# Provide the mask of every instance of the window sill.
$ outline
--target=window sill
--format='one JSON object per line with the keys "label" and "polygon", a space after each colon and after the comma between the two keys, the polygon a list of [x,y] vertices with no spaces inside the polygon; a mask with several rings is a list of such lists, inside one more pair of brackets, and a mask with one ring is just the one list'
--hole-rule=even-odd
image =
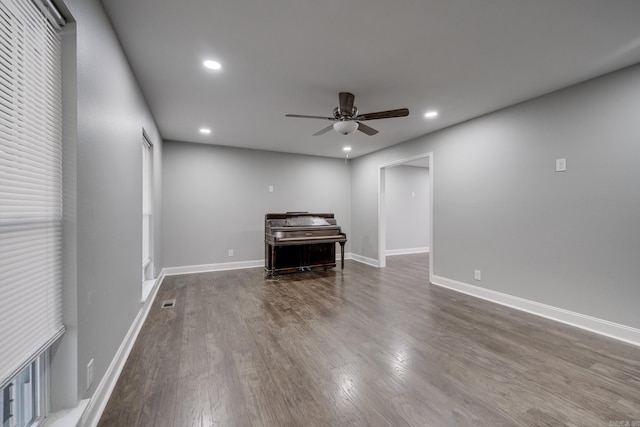
{"label": "window sill", "polygon": [[76,427],[78,424],[90,400],[89,398],[84,400],[80,401],[77,407],[71,409],[65,410],[50,414],[44,419],[42,423],[38,424],[38,427]]}

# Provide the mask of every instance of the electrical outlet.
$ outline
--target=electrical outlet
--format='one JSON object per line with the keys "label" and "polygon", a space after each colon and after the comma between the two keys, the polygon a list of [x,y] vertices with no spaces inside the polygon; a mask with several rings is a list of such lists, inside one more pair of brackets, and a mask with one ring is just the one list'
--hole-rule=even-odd
{"label": "electrical outlet", "polygon": [[234,251],[233,249],[229,249],[228,251],[228,255],[229,257],[233,257],[234,255]]}
{"label": "electrical outlet", "polygon": [[94,379],[94,359],[91,359],[87,365],[86,388],[89,389],[93,383]]}
{"label": "electrical outlet", "polygon": [[482,280],[481,279],[481,271],[479,270],[474,270],[474,279],[478,281]]}
{"label": "electrical outlet", "polygon": [[274,187],[273,185],[269,185],[268,187],[268,191],[271,193],[274,192]]}
{"label": "electrical outlet", "polygon": [[562,158],[560,159],[556,159],[556,172],[563,172],[567,170],[567,165],[566,158]]}

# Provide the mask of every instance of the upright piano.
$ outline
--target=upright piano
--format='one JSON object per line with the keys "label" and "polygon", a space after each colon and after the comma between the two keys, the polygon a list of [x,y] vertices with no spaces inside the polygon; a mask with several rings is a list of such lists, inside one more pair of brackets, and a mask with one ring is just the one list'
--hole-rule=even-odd
{"label": "upright piano", "polygon": [[341,268],[344,268],[344,246],[347,240],[346,235],[337,224],[333,213],[288,212],[286,213],[269,213],[265,215],[265,270],[272,275],[282,272],[308,271],[314,269],[327,269],[336,267],[335,244],[339,242],[341,251]]}

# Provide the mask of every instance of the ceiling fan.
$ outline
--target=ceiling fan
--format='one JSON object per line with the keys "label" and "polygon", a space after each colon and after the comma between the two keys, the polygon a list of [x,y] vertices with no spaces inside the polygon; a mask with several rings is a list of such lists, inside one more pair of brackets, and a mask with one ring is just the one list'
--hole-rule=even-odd
{"label": "ceiling fan", "polygon": [[313,134],[313,136],[321,135],[327,132],[333,128],[337,132],[344,135],[348,135],[358,130],[370,136],[377,134],[378,131],[360,122],[363,121],[400,117],[404,117],[409,115],[409,111],[407,108],[362,114],[358,114],[358,110],[354,105],[354,94],[346,92],[339,92],[339,106],[334,109],[333,113],[333,117],[313,116],[308,115],[286,114],[286,117],[303,118],[329,120],[335,122],[331,125]]}

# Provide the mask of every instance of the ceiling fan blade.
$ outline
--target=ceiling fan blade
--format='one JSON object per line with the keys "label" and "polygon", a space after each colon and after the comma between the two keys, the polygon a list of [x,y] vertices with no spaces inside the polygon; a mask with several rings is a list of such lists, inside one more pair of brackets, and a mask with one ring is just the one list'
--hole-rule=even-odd
{"label": "ceiling fan blade", "polygon": [[336,121],[336,119],[332,117],[316,116],[305,115],[291,114],[287,114],[285,115],[286,117],[301,118],[318,119],[327,120]]}
{"label": "ceiling fan blade", "polygon": [[370,127],[362,123],[358,122],[358,130],[370,136],[377,134],[378,132],[377,130]]}
{"label": "ceiling fan blade", "polygon": [[346,92],[339,92],[339,109],[341,114],[346,115],[351,115],[352,113],[354,101],[354,95],[350,93]]}
{"label": "ceiling fan blade", "polygon": [[333,128],[333,125],[330,125],[313,134],[313,136],[318,136],[323,134],[329,131]]}
{"label": "ceiling fan blade", "polygon": [[392,110],[370,113],[362,114],[355,117],[356,120],[360,120],[364,121],[399,117],[404,117],[409,115],[409,111],[406,107],[401,109]]}

